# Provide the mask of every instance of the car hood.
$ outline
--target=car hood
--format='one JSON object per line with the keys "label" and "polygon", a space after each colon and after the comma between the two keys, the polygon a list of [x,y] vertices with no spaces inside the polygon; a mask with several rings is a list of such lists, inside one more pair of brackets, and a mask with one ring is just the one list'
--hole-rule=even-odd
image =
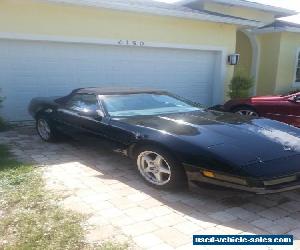
{"label": "car hood", "polygon": [[296,128],[274,121],[266,119],[243,117],[234,114],[211,111],[197,111],[181,114],[172,114],[156,116],[149,116],[125,118],[123,121],[130,124],[156,130],[160,133],[173,135],[189,143],[200,147],[209,149],[209,151],[223,157],[223,158],[241,165],[245,165],[260,161],[267,161],[290,156],[300,153],[300,130]]}
{"label": "car hood", "polygon": [[254,101],[279,101],[291,98],[294,96],[298,95],[299,93],[295,92],[297,93],[293,93],[288,95],[275,95],[271,96],[273,95],[265,96],[256,96],[249,98],[249,100]]}
{"label": "car hood", "polygon": [[243,104],[249,104],[249,105],[260,102],[278,102],[283,100],[287,98],[288,97],[280,96],[254,96],[254,97],[239,99],[234,99],[230,100],[224,104],[224,105],[225,110],[231,109],[232,106]]}
{"label": "car hood", "polygon": [[251,97],[250,100],[255,101],[278,101],[283,99],[285,97],[281,96],[254,96],[256,97]]}

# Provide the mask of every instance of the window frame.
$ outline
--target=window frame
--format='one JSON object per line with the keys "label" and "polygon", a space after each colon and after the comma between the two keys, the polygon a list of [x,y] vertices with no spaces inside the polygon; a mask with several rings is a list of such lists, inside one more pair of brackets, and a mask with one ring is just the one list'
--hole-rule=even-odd
{"label": "window frame", "polygon": [[97,109],[95,110],[102,110],[101,106],[99,102],[99,100],[96,94],[92,94],[80,93],[75,93],[64,103],[64,107],[69,110],[75,112],[80,113],[84,111],[82,109],[82,111],[80,110],[72,109],[71,106],[69,106],[70,103],[75,96],[93,96],[95,97]]}
{"label": "window frame", "polygon": [[298,49],[297,47],[295,61],[294,69],[293,84],[292,83],[293,87],[300,87],[300,78],[298,82],[297,80],[297,72],[298,68],[300,71],[300,46]]}

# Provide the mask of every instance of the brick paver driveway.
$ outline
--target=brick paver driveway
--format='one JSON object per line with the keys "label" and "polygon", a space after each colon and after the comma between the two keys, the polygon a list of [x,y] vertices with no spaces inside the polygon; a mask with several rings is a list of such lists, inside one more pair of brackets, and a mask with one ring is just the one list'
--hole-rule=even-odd
{"label": "brick paver driveway", "polygon": [[[176,192],[159,191],[144,184],[135,169],[135,165],[129,160],[104,147],[94,147],[87,145],[81,145],[73,141],[62,142],[57,144],[49,144],[41,141],[32,128],[19,128],[15,130],[0,134],[0,143],[6,143],[10,144],[15,155],[25,161],[34,162],[38,165],[44,166],[44,174],[48,187],[52,189],[67,195],[62,204],[68,208],[76,210],[89,215],[88,223],[93,226],[86,238],[91,241],[100,241],[114,236],[117,240],[130,238],[137,248],[158,249],[197,249],[191,245],[193,234],[292,234],[300,240],[300,190],[264,196],[209,186],[200,187],[197,193],[188,191]],[[249,246],[247,249],[272,249],[274,248],[260,247],[254,248]],[[198,246],[198,249],[221,249],[221,247],[207,248]],[[246,249],[245,247],[231,247],[227,249]],[[300,245],[298,241],[296,246],[290,249],[300,249]]]}

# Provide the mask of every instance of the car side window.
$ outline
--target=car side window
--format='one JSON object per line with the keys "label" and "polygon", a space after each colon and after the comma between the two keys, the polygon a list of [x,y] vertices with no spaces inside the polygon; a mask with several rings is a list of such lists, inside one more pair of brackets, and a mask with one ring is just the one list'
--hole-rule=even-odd
{"label": "car side window", "polygon": [[98,101],[96,96],[92,94],[75,94],[66,104],[65,108],[75,111],[80,112],[88,113],[92,113],[97,112],[95,111],[99,109]]}
{"label": "car side window", "polygon": [[298,95],[295,97],[295,101],[298,103],[300,103],[300,95]]}

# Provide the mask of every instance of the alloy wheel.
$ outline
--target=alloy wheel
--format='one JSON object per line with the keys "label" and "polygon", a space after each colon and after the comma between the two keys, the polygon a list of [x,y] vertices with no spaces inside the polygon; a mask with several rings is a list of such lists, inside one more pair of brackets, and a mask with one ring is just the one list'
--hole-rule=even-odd
{"label": "alloy wheel", "polygon": [[245,109],[246,110],[240,110],[235,113],[242,115],[247,116],[259,117],[258,113],[254,111]]}
{"label": "alloy wheel", "polygon": [[39,119],[37,123],[37,128],[39,133],[42,138],[42,139],[46,140],[46,141],[50,139],[51,135],[51,130],[49,125],[47,121],[43,119]]}
{"label": "alloy wheel", "polygon": [[166,184],[170,181],[171,177],[171,170],[170,166],[166,160],[159,154],[155,152],[151,151],[145,151],[141,153],[140,153],[137,159],[137,162],[138,168],[142,176],[149,182],[156,185],[161,186],[165,185]]}

